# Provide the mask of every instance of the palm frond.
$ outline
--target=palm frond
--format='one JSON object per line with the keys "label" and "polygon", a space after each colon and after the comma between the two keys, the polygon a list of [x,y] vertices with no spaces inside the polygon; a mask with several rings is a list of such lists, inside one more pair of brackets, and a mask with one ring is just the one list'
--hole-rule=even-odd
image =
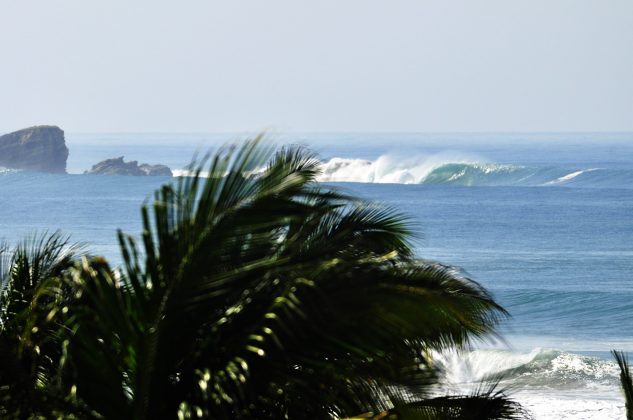
{"label": "palm frond", "polygon": [[383,418],[398,420],[468,420],[472,419],[507,420],[532,419],[531,414],[519,404],[507,396],[506,391],[499,388],[499,378],[486,381],[469,395],[457,395],[443,396],[412,401],[399,404],[392,409],[375,416],[369,417],[374,419]]}
{"label": "palm frond", "polygon": [[620,384],[625,397],[626,405],[626,414],[628,420],[633,420],[633,379],[630,372],[629,367],[628,359],[625,353],[620,351],[612,350],[612,353],[620,369]]}
{"label": "palm frond", "polygon": [[43,233],[26,240],[12,250],[4,245],[0,251],[0,276],[2,287],[0,298],[0,385],[0,413],[3,418],[29,418],[57,414],[70,416],[84,411],[68,399],[65,391],[54,386],[54,379],[57,374],[58,362],[61,356],[56,327],[46,321],[55,302],[49,298],[54,294],[60,297],[61,293],[48,293],[59,285],[59,279],[73,264],[75,256],[82,246],[70,243],[68,237],[56,232],[52,234]]}
{"label": "palm frond", "polygon": [[22,242],[11,252],[6,245],[0,248],[0,257],[3,261],[0,265],[0,282],[2,289],[0,296],[0,306],[4,319],[22,312],[29,304],[39,284],[50,278],[59,276],[63,270],[67,269],[72,265],[74,255],[81,249],[80,245],[70,243],[68,237],[58,232],[52,234],[42,233]]}
{"label": "palm frond", "polygon": [[426,397],[439,376],[428,355],[433,350],[468,346],[471,341],[489,336],[506,313],[478,283],[447,268],[414,259],[410,241],[409,220],[391,209],[351,197],[315,182],[320,166],[314,154],[300,147],[277,149],[257,138],[240,146],[227,147],[191,165],[190,175],[162,187],[141,211],[143,225],[140,240],[118,232],[124,266],[113,270],[104,259],[87,257],[60,261],[57,244],[46,253],[53,258],[34,271],[18,258],[14,290],[29,289],[21,285],[46,284],[23,300],[23,305],[39,307],[33,326],[48,331],[50,363],[45,370],[48,385],[78,409],[86,409],[87,417],[132,418],[210,417],[215,418],[345,417],[364,412],[383,412]]}

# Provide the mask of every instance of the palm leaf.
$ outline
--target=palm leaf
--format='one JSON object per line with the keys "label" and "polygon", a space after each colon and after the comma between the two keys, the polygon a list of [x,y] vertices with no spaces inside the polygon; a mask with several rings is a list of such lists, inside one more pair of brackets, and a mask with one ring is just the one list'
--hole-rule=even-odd
{"label": "palm leaf", "polygon": [[[56,387],[54,383],[58,373],[61,350],[56,327],[47,321],[50,309],[56,303],[52,295],[63,296],[62,292],[57,289],[60,277],[73,265],[76,253],[82,248],[78,245],[71,244],[66,236],[56,233],[36,235],[20,244],[11,251],[8,246],[0,246],[0,282],[2,286],[0,297],[0,390],[0,413],[3,418],[28,418],[62,413],[68,416],[85,412],[85,408],[75,404],[67,398],[67,389]],[[56,293],[48,293],[54,289]]]}
{"label": "palm leaf", "polygon": [[102,259],[85,257],[70,270],[56,271],[55,279],[37,301],[50,304],[46,325],[56,325],[54,358],[61,367],[52,374],[62,395],[72,389],[73,406],[90,408],[90,416],[133,419],[182,417],[249,418],[311,417],[318,418],[344,417],[363,412],[380,412],[427,397],[438,375],[427,355],[433,350],[468,346],[473,340],[488,337],[506,313],[479,284],[448,269],[413,259],[408,219],[386,207],[368,203],[315,183],[320,163],[310,151],[293,147],[277,150],[258,139],[221,150],[191,165],[191,175],[158,190],[152,203],[142,207],[143,230],[139,241],[119,232],[124,265],[114,270]]}
{"label": "palm leaf", "polygon": [[612,353],[617,362],[620,369],[620,379],[621,387],[625,397],[626,405],[626,415],[629,420],[633,419],[633,379],[631,376],[629,368],[628,359],[625,353],[620,351],[612,350]]}

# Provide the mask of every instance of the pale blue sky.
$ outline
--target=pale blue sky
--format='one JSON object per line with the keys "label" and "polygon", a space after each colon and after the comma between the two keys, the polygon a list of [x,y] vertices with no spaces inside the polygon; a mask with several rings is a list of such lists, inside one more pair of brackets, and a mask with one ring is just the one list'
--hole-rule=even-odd
{"label": "pale blue sky", "polygon": [[290,131],[633,131],[633,0],[320,0],[316,1],[286,0],[167,1],[159,0],[0,0],[0,132],[40,123],[57,124],[69,132],[113,132],[142,131],[195,132],[248,131],[266,128]]}

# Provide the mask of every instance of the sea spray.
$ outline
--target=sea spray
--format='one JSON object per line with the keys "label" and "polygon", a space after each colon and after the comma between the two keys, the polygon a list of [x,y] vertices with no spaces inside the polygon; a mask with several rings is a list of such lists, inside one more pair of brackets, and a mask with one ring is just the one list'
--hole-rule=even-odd
{"label": "sea spray", "polygon": [[434,155],[424,156],[404,157],[396,155],[382,155],[374,160],[343,158],[336,157],[323,162],[321,174],[319,180],[325,182],[350,182],[383,183],[414,184],[422,183],[434,170],[450,163],[474,164],[479,160],[477,158],[455,154],[442,153]]}
{"label": "sea spray", "polygon": [[[417,156],[408,158],[389,154],[382,155],[374,160],[336,157],[323,161],[317,181],[329,183],[357,183],[402,184],[502,187],[542,187],[615,188],[633,188],[633,169],[588,168],[584,169],[550,166],[532,166],[503,163],[492,163],[473,156],[445,153],[426,156]],[[173,171],[175,177],[190,176],[194,173],[189,169],[177,169]],[[265,168],[258,168],[249,173],[256,176]],[[209,176],[203,170],[201,176]]]}
{"label": "sea spray", "polygon": [[518,402],[537,419],[607,419],[624,418],[624,401],[619,390],[618,379],[618,367],[613,361],[550,349],[536,348],[530,351],[522,352],[500,349],[480,349],[469,351],[450,351],[434,354],[434,363],[443,372],[442,385],[434,392],[438,395],[453,394],[451,395],[470,394],[482,388],[482,383],[499,381],[498,389],[505,391],[508,396]]}

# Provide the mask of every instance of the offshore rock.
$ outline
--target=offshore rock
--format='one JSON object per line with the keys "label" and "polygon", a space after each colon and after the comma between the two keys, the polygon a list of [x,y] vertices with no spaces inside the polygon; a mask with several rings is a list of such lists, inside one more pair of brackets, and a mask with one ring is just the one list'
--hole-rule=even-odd
{"label": "offshore rock", "polygon": [[138,165],[137,161],[124,162],[124,157],[120,157],[116,158],[108,159],[94,165],[89,171],[85,171],[86,174],[109,175],[145,176],[173,176],[172,172],[169,167],[162,165],[154,165],[144,164]]}
{"label": "offshore rock", "polygon": [[146,175],[151,176],[167,176],[171,177],[173,174],[170,168],[164,165],[159,164],[153,165],[146,164],[142,164],[138,166]]}
{"label": "offshore rock", "polygon": [[55,173],[66,173],[66,164],[69,153],[65,143],[64,133],[58,126],[35,126],[0,136],[0,167],[32,171]]}

